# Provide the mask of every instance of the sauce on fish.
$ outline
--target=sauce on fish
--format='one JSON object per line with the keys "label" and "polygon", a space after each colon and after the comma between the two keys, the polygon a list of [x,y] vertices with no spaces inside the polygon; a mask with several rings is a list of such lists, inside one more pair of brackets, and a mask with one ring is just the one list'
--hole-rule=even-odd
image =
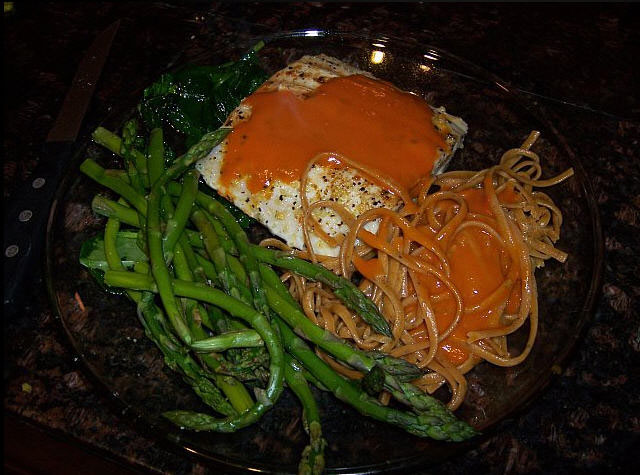
{"label": "sauce on fish", "polygon": [[226,185],[242,177],[248,177],[248,187],[253,193],[268,187],[273,180],[288,182],[298,181],[309,160],[323,152],[340,154],[375,170],[408,189],[422,177],[430,173],[440,151],[449,149],[446,142],[432,122],[433,113],[426,101],[416,95],[402,91],[389,83],[359,74],[333,78],[322,84],[307,98],[300,97],[287,90],[257,92],[245,99],[244,103],[252,108],[250,118],[237,124],[229,135],[226,154],[221,173],[221,181]]}

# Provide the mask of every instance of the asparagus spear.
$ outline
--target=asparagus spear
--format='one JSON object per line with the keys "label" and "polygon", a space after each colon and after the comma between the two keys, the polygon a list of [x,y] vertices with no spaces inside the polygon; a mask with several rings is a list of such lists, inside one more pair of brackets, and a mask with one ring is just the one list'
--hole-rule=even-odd
{"label": "asparagus spear", "polygon": [[196,281],[205,282],[210,278],[216,285],[217,283],[215,276],[208,276],[209,267],[213,267],[211,262],[201,257],[193,251],[191,240],[189,239],[187,234],[183,234],[179,239],[179,243],[185,255],[191,271]]}
{"label": "asparagus spear", "polygon": [[208,217],[218,237],[221,246],[224,250],[229,256],[239,255],[234,243],[228,234],[226,230],[220,221],[214,217],[208,214],[207,218]]}
{"label": "asparagus spear", "polygon": [[251,250],[259,261],[285,269],[290,270],[309,279],[324,283],[332,288],[335,295],[343,301],[347,307],[363,318],[377,332],[390,337],[392,336],[390,326],[371,299],[367,298],[352,282],[319,265],[297,258],[289,253],[282,251],[277,251],[254,245]]}
{"label": "asparagus spear", "polygon": [[173,249],[178,241],[186,225],[198,191],[198,186],[199,172],[196,170],[189,170],[184,174],[182,182],[182,192],[178,200],[175,210],[167,221],[165,231],[163,238],[163,249],[168,261],[170,262]]}
{"label": "asparagus spear", "polygon": [[162,128],[154,128],[150,133],[148,152],[148,169],[150,186],[152,186],[161,175],[164,169],[164,153],[163,132]]}
{"label": "asparagus spear", "polygon": [[141,153],[134,153],[134,142],[137,136],[137,122],[134,118],[125,123],[122,132],[122,137],[120,154],[125,160],[127,166],[127,170],[130,182],[138,191],[142,191],[148,187],[149,180],[147,172],[147,158]]}
{"label": "asparagus spear", "polygon": [[243,348],[229,349],[226,353],[224,361],[221,361],[221,365],[215,372],[225,375],[231,376],[240,381],[258,381],[265,384],[268,380],[269,376],[267,368],[269,363],[269,356],[267,352],[263,351],[253,353],[249,350],[255,350],[256,348],[247,347]]}
{"label": "asparagus spear", "polygon": [[335,336],[328,331],[321,328],[309,320],[300,309],[298,305],[270,287],[266,287],[266,293],[269,304],[273,310],[299,334],[340,360],[363,372],[369,372],[376,365],[381,367],[387,376],[399,376],[405,379],[409,374],[411,379],[415,379],[422,374],[421,370],[404,360],[388,356],[380,353],[378,359],[371,358],[368,354],[351,346]]}
{"label": "asparagus spear", "polygon": [[206,281],[206,279],[210,280],[214,283],[216,287],[222,287],[222,283],[220,282],[219,277],[214,265],[208,260],[204,257],[199,254],[195,253],[194,254],[197,264],[204,275],[205,279],[200,279],[200,281]]}
{"label": "asparagus spear", "polygon": [[251,304],[252,300],[251,292],[243,286],[237,277],[231,270],[228,262],[227,255],[221,247],[220,242],[211,222],[207,218],[204,212],[198,207],[194,207],[191,213],[191,218],[201,235],[207,252],[212,261],[219,280],[223,285],[224,290],[232,296],[239,299],[248,304]]}
{"label": "asparagus spear", "polygon": [[303,367],[295,360],[287,354],[285,358],[286,362],[285,367],[285,380],[288,386],[299,399],[303,407],[303,423],[305,430],[309,436],[309,443],[303,451],[298,468],[299,475],[318,475],[323,472],[325,463],[324,452],[327,443],[322,434],[319,409],[311,391],[303,374]]}
{"label": "asparagus spear", "polygon": [[[97,127],[92,134],[92,137],[96,143],[103,146],[113,153],[119,156],[122,156],[122,139],[116,134],[102,127]],[[137,150],[132,148],[131,153],[135,158],[135,160],[145,160],[144,154],[143,154]]]}
{"label": "asparagus spear", "polygon": [[[270,304],[276,313],[285,312],[296,322],[301,322],[303,328],[300,329],[297,325],[291,325],[294,330],[299,331],[319,346],[346,363],[354,363],[354,367],[364,372],[370,372],[377,367],[383,370],[384,374],[390,374],[401,380],[405,377],[409,377],[411,381],[422,373],[418,368],[404,360],[394,358],[379,352],[363,352],[352,347],[341,340],[310,322],[299,310],[299,306],[285,287],[273,269],[267,265],[261,264],[260,268],[263,278],[267,285],[267,295],[270,300]],[[335,344],[328,343],[323,346],[318,343],[318,338],[334,341]],[[313,334],[315,340],[305,333],[305,329]],[[311,326],[305,323],[309,322]]]}
{"label": "asparagus spear", "polygon": [[92,159],[86,159],[80,166],[80,170],[95,181],[117,193],[121,196],[143,215],[147,214],[147,203],[143,196],[137,192],[134,188],[119,177],[111,174]]}
{"label": "asparagus spear", "polygon": [[97,214],[104,216],[117,218],[121,222],[136,227],[140,227],[140,224],[138,214],[135,210],[107,198],[101,195],[95,195],[91,204],[92,210]]}
{"label": "asparagus spear", "polygon": [[305,366],[311,373],[339,399],[349,404],[361,413],[375,419],[395,425],[415,435],[422,437],[429,437],[439,440],[461,441],[467,439],[475,434],[473,429],[457,420],[444,422],[439,418],[426,414],[417,414],[410,412],[402,411],[389,407],[380,405],[350,381],[343,378],[336,373],[310,349],[304,341],[296,336],[283,320],[277,319],[286,350]]}
{"label": "asparagus spear", "polygon": [[194,351],[201,352],[221,352],[232,348],[263,347],[263,342],[260,336],[255,330],[246,329],[244,330],[230,331],[216,336],[203,339],[199,341],[194,341],[191,346]]}

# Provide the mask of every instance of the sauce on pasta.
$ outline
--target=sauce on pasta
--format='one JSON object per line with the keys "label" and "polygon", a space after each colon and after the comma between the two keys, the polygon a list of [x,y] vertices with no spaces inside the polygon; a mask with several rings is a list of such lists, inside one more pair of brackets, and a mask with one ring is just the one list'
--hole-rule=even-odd
{"label": "sauce on pasta", "polygon": [[[511,295],[512,289],[518,285],[518,281],[514,280],[510,268],[512,263],[508,255],[494,236],[482,228],[469,227],[457,233],[446,251],[450,272],[449,277],[453,284],[457,288],[464,303],[465,309],[458,324],[449,336],[439,343],[438,355],[447,358],[451,364],[459,365],[465,362],[470,355],[467,343],[467,336],[470,331],[482,331],[500,327],[500,316],[505,309],[507,300],[509,308],[517,308],[519,301],[518,295]],[[456,309],[453,295],[432,274],[417,278],[418,283],[428,294],[441,296],[432,306],[439,332],[444,332],[454,319]],[[471,188],[458,193],[466,202],[469,212],[480,216],[493,217],[483,188]],[[429,337],[423,324],[410,331],[416,341],[423,341]],[[501,201],[515,202],[517,198],[512,187],[507,187],[500,195]],[[454,202],[443,202],[440,208],[440,219],[444,219],[444,214],[451,209]],[[422,226],[421,230],[435,238],[435,235],[428,227]],[[432,264],[437,265],[433,258],[429,258]],[[492,300],[482,306],[492,296]]]}
{"label": "sauce on pasta", "polygon": [[[559,238],[562,215],[549,196],[538,189],[561,183],[573,174],[572,168],[550,179],[543,179],[539,156],[530,149],[540,134],[534,130],[521,146],[505,152],[497,165],[480,171],[454,171],[424,180],[410,192],[389,179],[385,188],[395,190],[405,203],[399,210],[373,208],[356,217],[337,202],[320,202],[343,216],[349,227],[347,234],[336,239],[341,251],[338,257],[320,256],[313,251],[309,237],[312,232],[318,233],[312,214],[315,204],[303,200],[305,241],[306,251],[291,251],[302,257],[315,261],[350,280],[359,273],[358,286],[373,300],[392,327],[392,337],[377,334],[359,317],[351,312],[323,285],[288,274],[282,276],[290,282],[290,291],[300,302],[308,318],[339,337],[347,339],[364,350],[378,350],[407,360],[425,370],[425,374],[413,383],[430,394],[446,383],[452,394],[447,406],[453,410],[461,405],[467,391],[465,374],[482,361],[505,367],[517,365],[527,357],[533,347],[538,327],[537,293],[534,270],[550,257],[564,263],[568,255],[553,246]],[[383,173],[345,157],[340,157],[341,163],[354,167],[366,176],[384,182]],[[325,361],[349,378],[358,378],[362,375],[320,353]],[[510,345],[510,336],[522,328],[528,335],[523,347]],[[371,220],[380,224],[375,234],[363,228]],[[287,249],[283,243],[269,239],[261,244]],[[307,163],[306,174],[314,162],[327,159],[322,153]],[[300,194],[304,197],[306,179],[302,174]]]}

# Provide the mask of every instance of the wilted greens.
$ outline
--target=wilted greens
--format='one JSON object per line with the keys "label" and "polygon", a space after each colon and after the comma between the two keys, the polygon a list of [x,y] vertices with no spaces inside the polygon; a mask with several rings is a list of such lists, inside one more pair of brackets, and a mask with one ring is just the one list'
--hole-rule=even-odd
{"label": "wilted greens", "polygon": [[160,79],[144,90],[143,98],[138,107],[141,116],[148,128],[169,127],[186,136],[186,144],[187,148],[194,144],[206,133],[216,129],[223,124],[227,117],[242,99],[253,92],[267,79],[267,75],[257,62],[257,54],[258,46],[237,61],[215,66],[188,65],[175,72],[163,74]]}

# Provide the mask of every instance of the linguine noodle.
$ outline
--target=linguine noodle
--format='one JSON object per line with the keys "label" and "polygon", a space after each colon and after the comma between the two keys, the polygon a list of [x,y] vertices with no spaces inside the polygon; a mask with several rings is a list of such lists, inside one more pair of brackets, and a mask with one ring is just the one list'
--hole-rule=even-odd
{"label": "linguine noodle", "polygon": [[[503,154],[498,165],[481,171],[453,171],[423,180],[410,191],[345,157],[336,156],[343,166],[353,167],[369,179],[398,196],[404,203],[398,211],[375,207],[356,217],[334,200],[308,203],[305,192],[308,172],[318,161],[326,160],[328,154],[321,154],[310,161],[301,179],[305,251],[292,250],[279,240],[267,239],[261,244],[290,251],[298,256],[321,264],[338,274],[356,282],[361,290],[374,301],[391,326],[392,338],[376,333],[359,317],[345,307],[329,288],[291,273],[285,273],[282,277],[310,320],[364,350],[378,350],[414,363],[426,373],[413,384],[430,393],[446,384],[450,390],[449,408],[453,410],[462,405],[467,389],[465,374],[482,361],[505,367],[517,365],[529,355],[536,337],[538,324],[537,292],[534,270],[550,257],[564,263],[568,255],[553,246],[560,236],[562,213],[547,194],[537,190],[560,183],[574,174],[572,168],[551,179],[543,179],[539,156],[530,149],[540,134],[534,130],[521,146]],[[491,290],[481,292],[466,283],[470,281],[460,263],[466,260],[482,263],[488,258],[500,272],[486,286]],[[350,229],[345,235],[329,236],[314,218],[314,209],[331,208]],[[312,233],[340,252],[337,257],[319,255],[313,250],[310,237]],[[514,352],[508,337],[528,323],[528,338],[523,349]],[[318,350],[321,357],[342,374],[353,379],[361,378],[362,374],[335,361]],[[378,223],[377,232],[371,233],[363,227],[370,222]],[[469,269],[470,275],[484,275],[484,267],[479,270]],[[382,393],[381,402],[388,402],[388,395]]]}

